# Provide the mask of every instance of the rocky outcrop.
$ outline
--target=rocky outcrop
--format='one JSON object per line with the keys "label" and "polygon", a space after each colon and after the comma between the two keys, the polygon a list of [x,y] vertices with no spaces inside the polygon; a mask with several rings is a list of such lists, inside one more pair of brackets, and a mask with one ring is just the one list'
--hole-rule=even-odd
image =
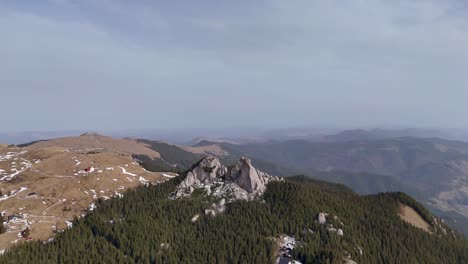
{"label": "rocky outcrop", "polygon": [[217,158],[212,157],[208,157],[203,159],[195,165],[193,169],[187,173],[187,177],[184,180],[180,185],[181,188],[188,188],[195,185],[200,184],[212,183],[220,176],[225,173],[220,162]]}
{"label": "rocky outcrop", "polygon": [[282,235],[274,240],[278,241],[277,242],[277,251],[276,249],[277,254],[275,263],[282,264],[292,264],[290,263],[297,264],[301,264],[301,262],[294,260],[293,255],[292,253],[295,247],[302,247],[303,243],[299,242],[293,237],[291,237],[286,235]]}
{"label": "rocky outcrop", "polygon": [[203,188],[206,194],[221,197],[231,195],[235,199],[243,199],[248,200],[263,193],[266,189],[267,183],[273,180],[279,180],[279,177],[274,177],[268,174],[258,170],[252,165],[251,159],[243,157],[233,166],[226,166],[221,164],[218,158],[214,157],[206,157],[200,161],[187,173],[187,177],[182,181],[178,187],[175,197],[188,196],[197,188]]}
{"label": "rocky outcrop", "polygon": [[339,236],[343,236],[344,234],[343,230],[341,228],[337,230],[337,235]]}
{"label": "rocky outcrop", "polygon": [[321,212],[322,213],[319,213],[317,220],[319,224],[324,225],[326,224],[326,214]]}
{"label": "rocky outcrop", "polygon": [[239,175],[236,180],[236,183],[243,189],[249,192],[263,192],[266,187],[265,182],[266,178],[268,178],[266,174],[262,172],[257,171],[252,165],[250,159],[242,157],[239,162],[240,169],[239,171]]}
{"label": "rocky outcrop", "polygon": [[214,203],[212,204],[211,208],[205,210],[205,213],[206,215],[215,216],[219,213],[223,213],[226,209],[225,203],[225,199],[221,199],[218,204]]}

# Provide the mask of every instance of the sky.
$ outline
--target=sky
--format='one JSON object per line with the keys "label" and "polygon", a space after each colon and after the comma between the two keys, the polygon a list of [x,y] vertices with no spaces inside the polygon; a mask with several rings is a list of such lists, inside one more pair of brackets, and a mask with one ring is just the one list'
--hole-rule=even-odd
{"label": "sky", "polygon": [[410,126],[468,128],[466,113],[468,102],[468,3],[461,0],[419,0],[409,1],[387,0],[324,1],[301,0],[175,1],[71,0],[0,0],[0,131],[91,129],[181,128],[282,127],[327,125],[349,127]]}

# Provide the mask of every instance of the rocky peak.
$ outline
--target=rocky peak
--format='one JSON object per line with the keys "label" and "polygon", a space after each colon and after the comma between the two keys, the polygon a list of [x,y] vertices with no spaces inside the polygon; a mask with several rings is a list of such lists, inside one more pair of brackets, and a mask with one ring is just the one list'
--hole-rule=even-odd
{"label": "rocky peak", "polygon": [[248,199],[264,192],[266,188],[266,184],[271,180],[278,179],[256,169],[252,164],[251,159],[243,157],[233,166],[226,166],[221,164],[218,158],[214,157],[206,157],[201,160],[188,172],[186,177],[183,182],[179,185],[177,193],[178,197],[191,194],[195,188],[204,188],[211,191],[212,185],[216,184],[220,189],[213,192],[216,194],[223,195],[223,193],[231,192],[236,198],[243,199]]}
{"label": "rocky peak", "polygon": [[196,184],[205,184],[214,182],[223,172],[224,169],[220,162],[218,158],[212,157],[206,157],[199,161],[188,173],[186,179],[179,185],[183,188],[187,188],[192,186]]}
{"label": "rocky peak", "polygon": [[239,162],[240,164],[240,170],[237,178],[235,181],[241,188],[249,192],[259,191],[263,192],[266,188],[264,179],[259,174],[257,170],[253,167],[251,163],[251,159],[244,157],[242,157]]}

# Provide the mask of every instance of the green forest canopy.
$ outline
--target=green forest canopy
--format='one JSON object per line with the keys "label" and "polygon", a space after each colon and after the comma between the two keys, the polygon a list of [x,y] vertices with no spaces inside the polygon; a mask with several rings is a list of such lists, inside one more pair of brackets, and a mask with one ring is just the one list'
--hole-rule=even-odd
{"label": "green forest canopy", "polygon": [[[291,178],[283,182],[271,182],[262,198],[254,201],[238,201],[228,204],[227,211],[212,218],[202,212],[211,205],[206,197],[172,200],[168,198],[182,178],[180,177],[159,185],[139,188],[126,193],[124,197],[98,202],[98,208],[82,219],[74,220],[72,228],[58,235],[53,242],[45,243],[37,241],[23,244],[0,257],[0,263],[269,263],[273,262],[276,246],[272,238],[284,234],[294,236],[302,245],[293,251],[294,257],[305,263],[342,263],[346,250],[357,263],[468,263],[468,243],[463,239],[442,235],[435,228],[433,236],[400,220],[396,212],[400,203],[404,203],[414,208],[432,224],[432,217],[427,210],[405,194],[396,193],[362,196],[357,195],[344,186],[298,177]],[[344,236],[340,237],[316,222],[318,212],[326,212],[343,222]],[[195,222],[190,221],[196,213],[202,216]],[[329,217],[330,221],[337,227],[338,222]],[[314,233],[302,232],[310,228]],[[363,248],[363,254],[359,255],[359,248]]]}

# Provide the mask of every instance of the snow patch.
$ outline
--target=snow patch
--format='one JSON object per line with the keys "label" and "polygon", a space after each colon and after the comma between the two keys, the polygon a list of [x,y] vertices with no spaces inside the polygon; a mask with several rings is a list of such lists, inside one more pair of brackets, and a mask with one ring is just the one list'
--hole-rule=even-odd
{"label": "snow patch", "polygon": [[122,169],[122,173],[128,175],[135,177],[137,176],[137,175],[126,171],[126,169],[120,166],[118,167]]}
{"label": "snow patch", "polygon": [[196,215],[191,219],[192,223],[196,222],[198,220],[200,216],[198,213],[197,215]]}
{"label": "snow patch", "polygon": [[[10,172],[15,172],[8,175],[6,175],[1,178],[0,177],[0,181],[9,181],[11,180],[18,175],[28,169],[32,167],[32,163],[29,161],[23,158],[21,158],[23,167],[19,170],[15,168],[16,166],[16,162],[12,162],[13,168],[10,169]],[[6,155],[0,156],[0,161],[5,161],[11,159],[12,157],[16,157],[12,154],[8,154]],[[22,151],[24,152],[17,153],[14,155],[22,155],[27,152],[26,151]],[[4,172],[0,173],[0,174],[4,174],[2,173]]]}
{"label": "snow patch", "polygon": [[145,185],[149,183],[149,181],[144,178],[141,176],[140,175],[139,180],[140,182]]}
{"label": "snow patch", "polygon": [[66,219],[65,223],[66,223],[68,228],[72,228],[73,224],[71,221],[67,221]]}

